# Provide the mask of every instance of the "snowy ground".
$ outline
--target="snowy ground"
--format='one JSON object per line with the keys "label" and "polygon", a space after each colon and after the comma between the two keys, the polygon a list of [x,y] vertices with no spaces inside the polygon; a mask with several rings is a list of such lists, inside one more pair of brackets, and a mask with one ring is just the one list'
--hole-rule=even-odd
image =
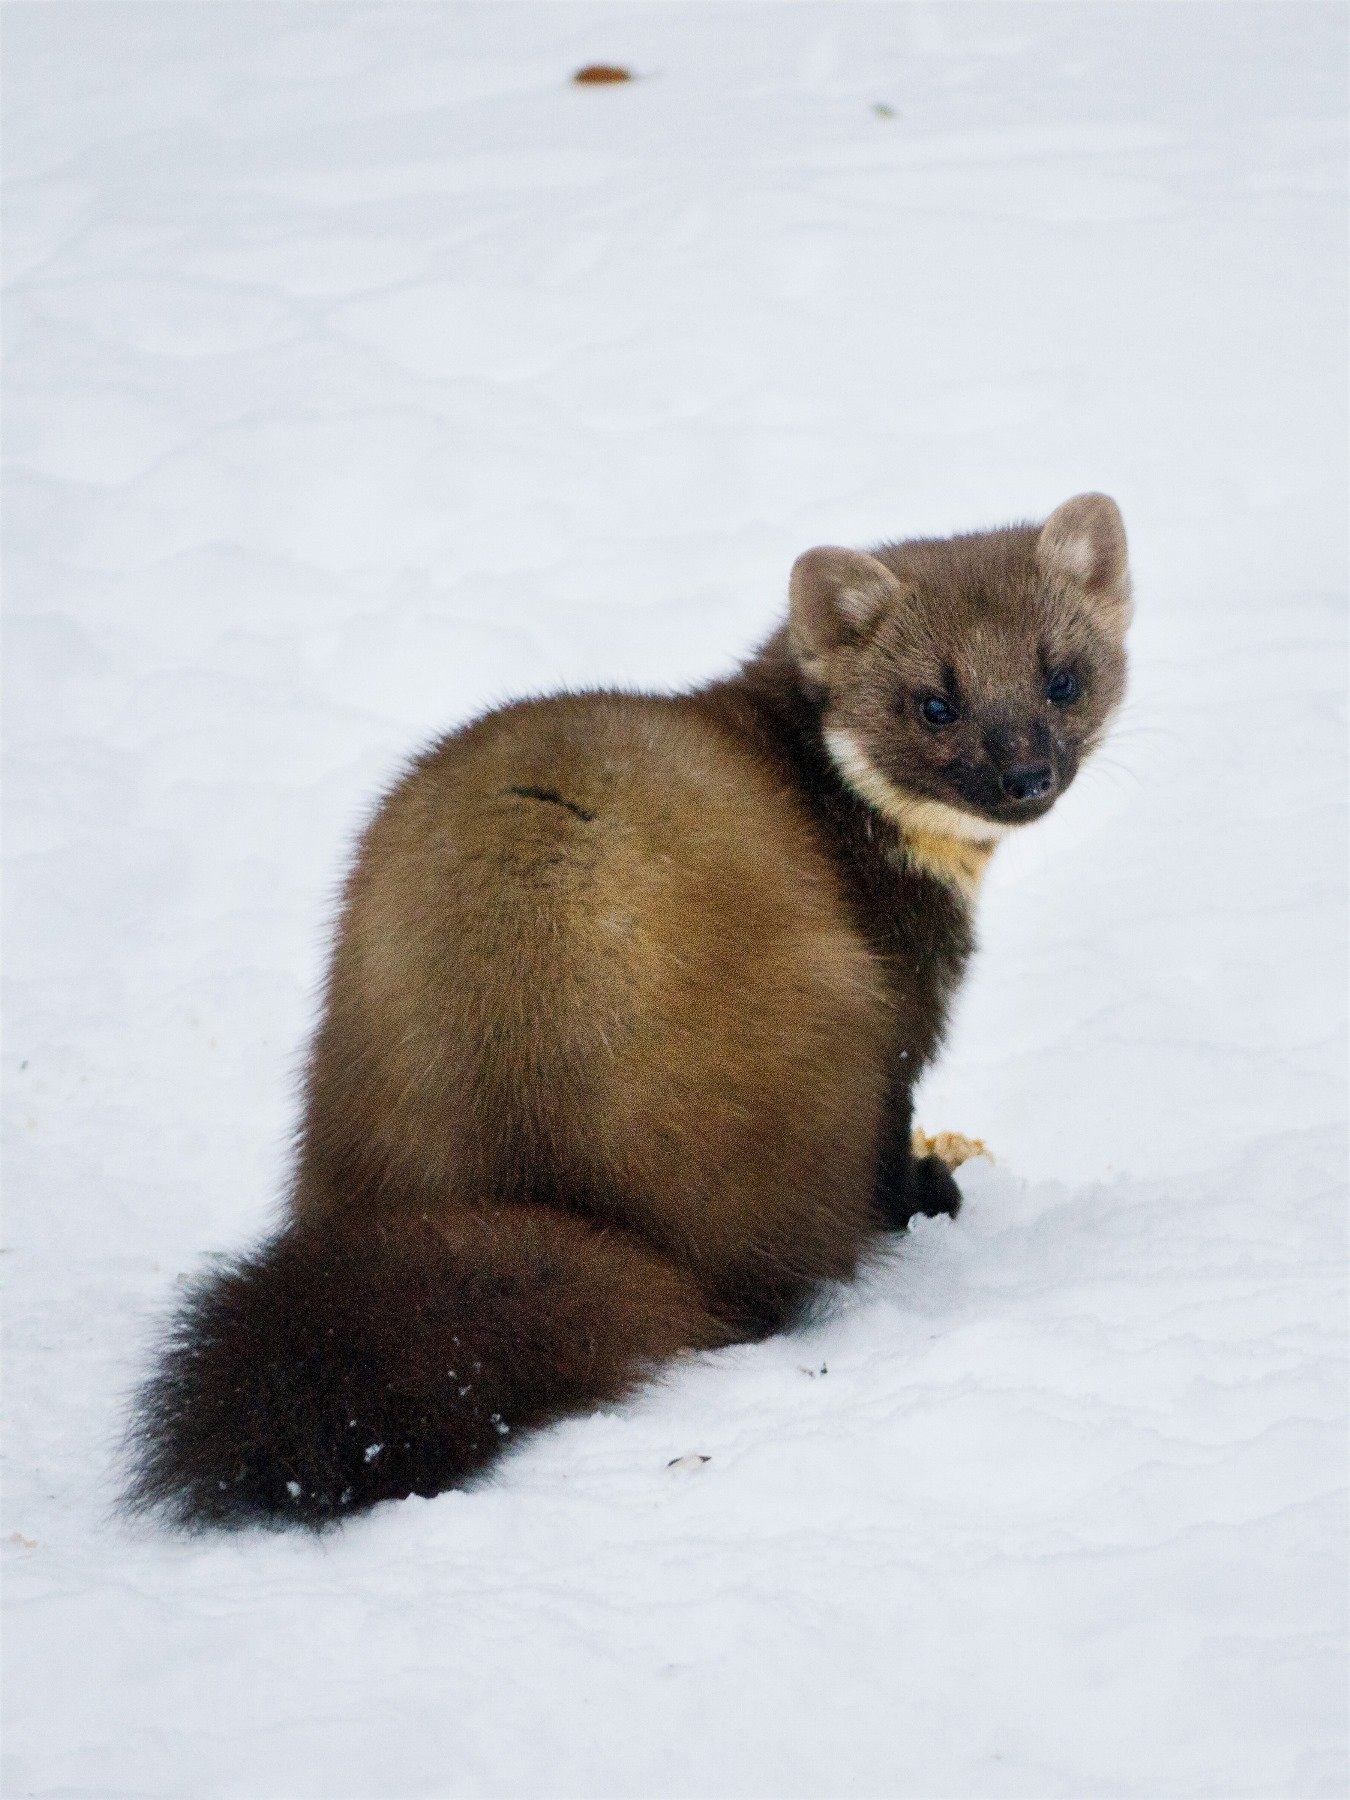
{"label": "snowy ground", "polygon": [[[5,7],[7,596],[5,1790],[11,1796],[1338,1796],[1346,1792],[1345,879],[1345,10],[1328,6],[100,6]],[[770,627],[800,549],[1034,517],[1087,486],[1115,493],[1131,529],[1140,599],[1132,702],[1114,744],[1046,824],[1002,852],[986,885],[982,954],[920,1117],[987,1136],[1000,1160],[969,1170],[961,1221],[924,1224],[810,1331],[689,1366],[631,1405],[536,1438],[481,1491],[392,1506],[326,1540],[171,1541],[111,1517],[121,1404],[181,1272],[260,1235],[277,1201],[334,886],[359,820],[411,747],[492,700],[565,682],[676,685],[723,669]],[[631,87],[574,89],[566,77],[596,58],[630,64]]]}

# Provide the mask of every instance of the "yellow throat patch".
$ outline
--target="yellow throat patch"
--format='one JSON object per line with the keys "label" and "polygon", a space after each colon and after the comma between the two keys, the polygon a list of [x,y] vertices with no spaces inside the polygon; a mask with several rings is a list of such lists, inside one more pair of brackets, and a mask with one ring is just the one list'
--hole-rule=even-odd
{"label": "yellow throat patch", "polygon": [[827,728],[824,734],[827,747],[843,779],[851,789],[898,828],[907,860],[916,868],[944,882],[968,902],[973,901],[987,864],[1007,828],[934,800],[916,796],[893,784],[877,769],[850,734],[837,728]]}

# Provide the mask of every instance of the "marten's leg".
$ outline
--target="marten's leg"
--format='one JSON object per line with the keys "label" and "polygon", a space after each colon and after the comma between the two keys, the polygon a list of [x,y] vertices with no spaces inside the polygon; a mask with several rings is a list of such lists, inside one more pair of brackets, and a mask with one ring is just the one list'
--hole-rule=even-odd
{"label": "marten's leg", "polygon": [[903,1230],[914,1216],[957,1215],[961,1204],[961,1193],[947,1165],[936,1155],[915,1156],[912,1141],[912,1100],[908,1086],[896,1083],[890,1095],[875,1187],[875,1205],[888,1229]]}

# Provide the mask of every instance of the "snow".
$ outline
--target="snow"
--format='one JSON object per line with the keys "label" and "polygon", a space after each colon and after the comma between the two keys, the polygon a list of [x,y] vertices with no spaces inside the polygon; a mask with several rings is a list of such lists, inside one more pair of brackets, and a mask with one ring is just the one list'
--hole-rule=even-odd
{"label": "snow", "polygon": [[[1345,9],[1331,6],[114,6],[5,9],[6,1152],[5,1793],[23,1796],[1331,1796],[1347,1792],[1345,674]],[[1045,824],[999,850],[982,901],[982,949],[920,1119],[987,1138],[999,1160],[967,1166],[960,1221],[923,1222],[806,1330],[690,1363],[630,1404],[527,1439],[477,1491],[391,1505],[329,1537],[175,1540],[113,1514],[122,1408],[182,1272],[258,1240],[279,1198],[336,881],[371,800],[415,746],[490,702],[571,682],[676,686],[723,670],[771,626],[798,551],[1035,517],[1086,487],[1114,493],[1130,528],[1139,600],[1131,700],[1112,743]],[[567,77],[586,61],[624,62],[641,80],[580,90]]]}

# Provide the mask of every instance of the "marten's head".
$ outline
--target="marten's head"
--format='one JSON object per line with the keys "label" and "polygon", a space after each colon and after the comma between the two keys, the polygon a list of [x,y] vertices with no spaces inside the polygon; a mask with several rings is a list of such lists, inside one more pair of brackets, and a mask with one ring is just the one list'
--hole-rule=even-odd
{"label": "marten's head", "polygon": [[1123,695],[1126,669],[1124,638],[1131,611],[1125,532],[1116,504],[1103,494],[1084,494],[1062,504],[1043,525],[883,546],[872,555],[836,548],[815,548],[799,558],[792,572],[789,643],[808,692],[821,703],[825,740],[842,777],[863,798],[913,832],[990,845],[1005,829],[1041,817],[1071,782],[1084,756],[1094,748]]}

